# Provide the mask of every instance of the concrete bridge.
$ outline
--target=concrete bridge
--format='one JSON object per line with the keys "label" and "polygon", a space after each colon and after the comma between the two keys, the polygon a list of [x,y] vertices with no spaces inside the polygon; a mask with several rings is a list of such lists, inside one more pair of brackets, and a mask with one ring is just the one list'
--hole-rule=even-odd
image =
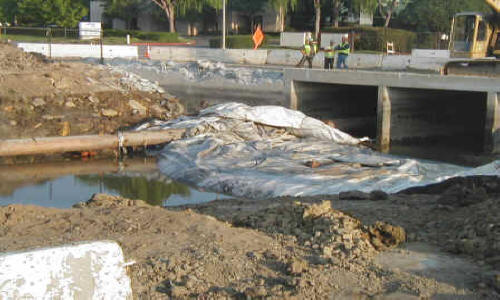
{"label": "concrete bridge", "polygon": [[495,153],[500,153],[500,82],[499,78],[446,76],[428,74],[342,70],[333,71],[304,69],[285,69],[285,93],[291,108],[300,110],[313,117],[333,120],[338,128],[357,136],[367,136],[377,140],[378,145],[383,152],[389,150],[391,143],[430,143],[443,142],[449,145],[457,144],[471,146],[474,150]]}

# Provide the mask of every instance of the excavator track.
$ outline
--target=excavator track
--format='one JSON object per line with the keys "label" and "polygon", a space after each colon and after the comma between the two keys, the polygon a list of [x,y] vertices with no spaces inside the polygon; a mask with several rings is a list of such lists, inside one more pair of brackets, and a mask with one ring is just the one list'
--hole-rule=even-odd
{"label": "excavator track", "polygon": [[476,59],[474,60],[454,60],[449,62],[444,66],[443,71],[443,75],[473,76],[492,77],[500,77],[500,59]]}

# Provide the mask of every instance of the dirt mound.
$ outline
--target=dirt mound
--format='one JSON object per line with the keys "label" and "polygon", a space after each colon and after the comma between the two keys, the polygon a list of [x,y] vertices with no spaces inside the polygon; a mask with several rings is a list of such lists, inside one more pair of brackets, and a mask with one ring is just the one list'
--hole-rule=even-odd
{"label": "dirt mound", "polygon": [[449,295],[465,295],[462,291],[428,278],[387,271],[371,263],[369,256],[376,252],[370,241],[370,236],[366,228],[356,219],[339,211],[333,210],[327,202],[317,204],[283,203],[267,211],[272,217],[266,217],[266,213],[248,213],[241,211],[231,215],[246,214],[241,220],[254,225],[258,230],[251,228],[235,228],[229,223],[219,221],[212,217],[198,214],[189,209],[177,212],[171,211],[159,207],[143,206],[140,202],[111,196],[97,195],[80,209],[63,210],[13,205],[0,208],[0,251],[10,251],[90,240],[115,240],[122,246],[127,260],[137,261],[129,270],[135,299],[193,298],[208,299],[232,298],[241,299],[255,298],[288,299],[350,299],[348,295],[357,295],[363,299],[391,299],[392,295],[409,296],[424,296],[442,293]]}
{"label": "dirt mound", "polygon": [[253,228],[271,233],[279,233],[296,236],[300,244],[320,254],[326,259],[351,262],[360,259],[369,259],[376,254],[376,250],[385,250],[396,247],[407,239],[403,228],[381,222],[369,227],[363,225],[360,221],[349,215],[331,208],[331,201],[324,201],[319,204],[306,204],[297,202],[289,206],[285,205],[260,211],[247,216],[236,216],[232,221],[234,225]]}
{"label": "dirt mound", "polygon": [[485,192],[488,194],[496,195],[500,195],[500,176],[470,176],[468,177],[456,177],[452,178],[440,183],[419,187],[415,187],[404,190],[398,193],[401,194],[441,194],[447,190],[458,189],[467,190],[472,191],[481,189],[481,192]]}
{"label": "dirt mound", "polygon": [[38,56],[25,53],[10,45],[0,44],[0,63],[3,67],[0,71],[0,138],[26,138],[65,135],[105,134],[114,133],[119,128],[129,127],[148,118],[170,119],[183,113],[183,109],[178,100],[164,91],[156,84],[132,74],[116,70],[110,67],[76,62],[45,62]]}
{"label": "dirt mound", "polygon": [[141,207],[150,206],[145,201],[141,200],[134,200],[123,198],[118,196],[114,196],[106,194],[94,194],[90,200],[76,204],[72,207],[77,208],[106,208],[129,207],[133,206],[137,207]]}
{"label": "dirt mound", "polygon": [[0,70],[0,74],[4,74],[13,72],[26,71],[36,69],[42,65],[47,63],[46,59],[42,56],[38,54],[26,53],[14,46],[7,44],[0,43],[0,64],[2,67]]}

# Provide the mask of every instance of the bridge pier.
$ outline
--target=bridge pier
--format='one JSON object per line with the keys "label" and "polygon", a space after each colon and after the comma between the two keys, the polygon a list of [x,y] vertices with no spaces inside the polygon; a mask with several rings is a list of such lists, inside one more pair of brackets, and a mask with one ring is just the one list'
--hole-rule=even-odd
{"label": "bridge pier", "polygon": [[432,145],[441,144],[445,146],[465,148],[477,152],[500,153],[500,86],[496,78],[447,76],[426,74],[340,70],[332,71],[319,70],[285,69],[285,87],[291,108],[300,110],[313,117],[332,120],[338,128],[355,136],[367,136],[376,140],[381,151],[388,151],[391,144],[405,144]]}
{"label": "bridge pier", "polygon": [[500,93],[494,92],[489,92],[487,98],[486,110],[485,125],[485,131],[484,148],[487,152],[494,153],[500,153]]}
{"label": "bridge pier", "polygon": [[377,146],[381,152],[388,152],[390,148],[391,130],[391,100],[389,94],[389,90],[387,86],[379,86],[378,91],[377,116],[377,136],[376,138],[377,142]]}

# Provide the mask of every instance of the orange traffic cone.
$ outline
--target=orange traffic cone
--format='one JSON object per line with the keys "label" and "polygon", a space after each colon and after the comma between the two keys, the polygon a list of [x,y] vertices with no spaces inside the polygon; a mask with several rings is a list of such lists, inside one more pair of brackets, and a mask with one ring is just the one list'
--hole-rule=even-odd
{"label": "orange traffic cone", "polygon": [[150,47],[148,43],[144,57],[148,59],[151,59],[150,51]]}

